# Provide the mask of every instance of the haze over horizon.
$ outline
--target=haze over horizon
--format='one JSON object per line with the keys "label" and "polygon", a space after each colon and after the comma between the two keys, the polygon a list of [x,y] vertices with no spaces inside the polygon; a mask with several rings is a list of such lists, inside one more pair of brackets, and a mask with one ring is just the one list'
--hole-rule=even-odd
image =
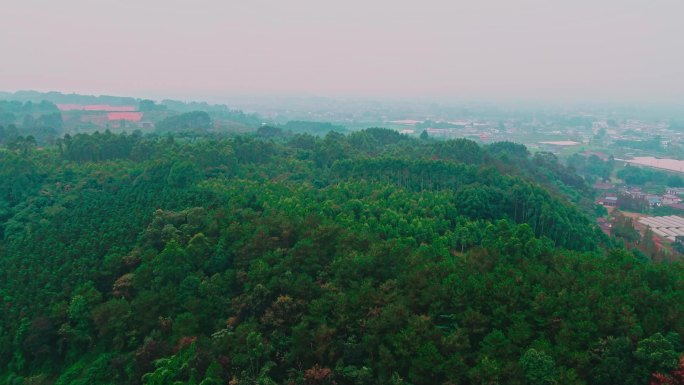
{"label": "haze over horizon", "polygon": [[684,96],[684,52],[681,41],[684,25],[679,21],[684,5],[681,1],[606,0],[599,3],[586,0],[572,2],[525,0],[514,2],[489,0],[477,2],[418,1],[396,2],[381,0],[369,4],[356,0],[331,4],[310,0],[275,2],[261,0],[228,4],[213,0],[195,2],[150,0],[145,2],[68,0],[59,2],[27,1],[15,2],[0,14],[0,45],[4,49],[0,66],[0,91],[31,90],[215,100],[225,95],[310,95],[340,97],[578,100],[677,102]]}

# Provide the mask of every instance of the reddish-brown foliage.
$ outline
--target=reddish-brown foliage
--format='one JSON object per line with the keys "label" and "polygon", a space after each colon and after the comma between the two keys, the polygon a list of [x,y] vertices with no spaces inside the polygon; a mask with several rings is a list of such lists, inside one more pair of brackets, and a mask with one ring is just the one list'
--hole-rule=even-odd
{"label": "reddish-brown foliage", "polygon": [[184,348],[188,347],[198,340],[196,336],[184,336],[179,339],[179,341],[174,350],[178,351]]}
{"label": "reddish-brown foliage", "polygon": [[304,378],[307,384],[321,384],[325,382],[329,377],[332,373],[331,369],[326,367],[322,367],[317,364],[310,368],[306,370],[304,374]]}
{"label": "reddish-brown foliage", "polygon": [[684,356],[679,357],[679,363],[677,368],[668,375],[660,373],[652,373],[651,378],[650,385],[684,385]]}

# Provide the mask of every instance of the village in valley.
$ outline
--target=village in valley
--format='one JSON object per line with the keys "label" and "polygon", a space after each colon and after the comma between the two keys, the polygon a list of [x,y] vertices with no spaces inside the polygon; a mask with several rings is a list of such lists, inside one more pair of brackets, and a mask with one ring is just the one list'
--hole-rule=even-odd
{"label": "village in valley", "polygon": [[[655,186],[648,184],[644,186],[603,182],[597,182],[593,186],[598,196],[595,203],[602,212],[597,218],[597,223],[604,233],[621,238],[627,243],[633,243],[637,247],[648,254],[657,255],[661,258],[667,258],[671,253],[672,247],[679,251],[684,250],[684,187]],[[673,180],[681,180],[675,176]]]}

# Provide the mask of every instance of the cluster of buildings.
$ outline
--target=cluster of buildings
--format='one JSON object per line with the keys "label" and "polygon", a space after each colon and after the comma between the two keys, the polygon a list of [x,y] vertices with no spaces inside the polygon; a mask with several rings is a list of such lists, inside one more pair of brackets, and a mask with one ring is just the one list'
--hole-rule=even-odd
{"label": "cluster of buildings", "polygon": [[[646,147],[656,143],[661,151],[672,145],[684,145],[684,131],[671,126],[669,122],[632,119],[608,119],[605,112],[593,114],[583,114],[576,111],[567,113],[559,112],[550,114],[530,112],[527,116],[510,116],[494,113],[474,118],[459,119],[454,115],[446,113],[421,115],[417,112],[406,116],[397,116],[393,119],[388,117],[394,114],[382,114],[383,122],[407,134],[419,135],[425,128],[431,137],[448,139],[466,137],[484,142],[506,140],[525,144],[529,147],[560,154],[566,147],[593,145],[608,147],[627,142],[636,147],[620,147],[634,156],[651,155],[652,149]],[[619,156],[629,156],[620,151]]]}
{"label": "cluster of buildings", "polygon": [[406,128],[399,129],[399,133],[411,135],[418,135],[425,131],[432,138],[448,139],[467,138],[485,143],[490,142],[495,137],[499,137],[498,141],[503,139],[498,135],[502,132],[497,128],[496,122],[492,122],[476,120],[454,120],[434,122],[432,126],[429,120],[424,121],[409,119],[403,119],[390,121],[388,123]]}
{"label": "cluster of buildings", "polygon": [[668,206],[679,209],[684,209],[684,205],[682,205],[682,196],[684,196],[684,188],[668,188],[665,194],[661,195],[647,193],[642,191],[640,187],[626,187],[621,189],[621,193],[630,197],[633,199],[642,200],[646,201],[650,207]]}
{"label": "cluster of buildings", "polygon": [[638,222],[647,228],[650,228],[653,233],[672,242],[676,241],[681,242],[684,237],[684,218],[679,216],[672,215],[670,216],[645,217],[640,218]]}
{"label": "cluster of buildings", "polygon": [[657,140],[662,147],[665,148],[673,144],[684,144],[684,132],[671,127],[669,123],[662,121],[656,121],[652,122],[632,119],[628,119],[620,122],[613,122],[609,125],[606,120],[598,120],[593,123],[592,131],[596,137],[600,137],[602,144],[608,146],[618,141],[625,141],[640,142]]}
{"label": "cluster of buildings", "polygon": [[91,105],[65,104],[56,104],[62,114],[62,118],[65,126],[76,129],[87,128],[121,129],[128,128],[151,128],[155,126],[152,122],[144,120],[144,113],[140,111],[134,106]]}
{"label": "cluster of buildings", "polygon": [[660,195],[645,192],[639,187],[623,187],[616,193],[611,191],[615,191],[615,186],[609,183],[597,183],[593,186],[596,190],[605,191],[602,197],[596,200],[596,203],[608,207],[617,207],[619,199],[618,194],[633,199],[643,201],[650,207],[655,207],[668,206],[675,209],[684,210],[684,188],[668,188],[664,194]]}
{"label": "cluster of buildings", "polygon": [[616,187],[613,183],[600,182],[596,182],[592,187],[597,190],[603,192],[603,196],[597,199],[595,203],[607,207],[617,207],[618,203],[618,198],[615,192]]}

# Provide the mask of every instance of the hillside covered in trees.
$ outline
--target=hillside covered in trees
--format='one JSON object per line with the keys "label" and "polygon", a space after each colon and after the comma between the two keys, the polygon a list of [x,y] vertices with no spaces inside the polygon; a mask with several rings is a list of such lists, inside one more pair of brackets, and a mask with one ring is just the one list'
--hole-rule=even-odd
{"label": "hillside covered in trees", "polygon": [[8,384],[197,384],[649,384],[679,384],[683,373],[679,358],[684,351],[684,264],[656,264],[628,251],[598,230],[591,219],[593,196],[585,181],[547,152],[530,155],[524,146],[505,142],[482,147],[469,140],[438,141],[411,139],[390,130],[374,128],[344,135],[331,131],[323,137],[261,130],[263,135],[227,137],[96,133],[65,136],[53,146],[13,145],[0,150],[0,382]]}

